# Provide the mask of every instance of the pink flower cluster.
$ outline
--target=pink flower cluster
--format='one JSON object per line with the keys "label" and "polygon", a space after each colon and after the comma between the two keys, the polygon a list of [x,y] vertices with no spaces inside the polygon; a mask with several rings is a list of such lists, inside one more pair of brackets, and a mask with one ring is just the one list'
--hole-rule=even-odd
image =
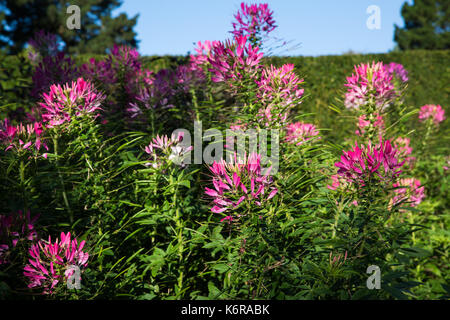
{"label": "pink flower cluster", "polygon": [[252,79],[256,78],[257,72],[261,67],[259,63],[264,53],[260,53],[258,47],[253,47],[249,42],[247,46],[248,36],[238,36],[232,41],[228,40],[224,43],[220,42],[213,44],[208,60],[211,66],[209,70],[212,74],[212,81],[217,82],[240,82],[248,78]]}
{"label": "pink flower cluster", "polygon": [[370,142],[366,148],[363,144],[360,148],[355,141],[355,147],[348,151],[344,151],[340,161],[335,163],[335,165],[338,169],[338,175],[345,178],[348,182],[353,183],[359,186],[365,186],[378,180],[386,184],[395,181],[401,172],[400,169],[404,162],[399,162],[397,158],[398,151],[392,147],[389,140],[379,142],[381,143],[376,146],[372,146]]}
{"label": "pink flower cluster", "polygon": [[166,161],[170,161],[179,164],[183,167],[185,166],[185,159],[193,148],[192,146],[184,146],[182,143],[184,135],[181,131],[177,137],[173,135],[170,139],[167,135],[161,136],[157,135],[149,145],[145,147],[145,152],[151,156],[151,162],[144,164],[147,166],[151,166],[156,169],[161,167]]}
{"label": "pink flower cluster", "polygon": [[291,144],[295,144],[298,146],[315,137],[318,136],[319,133],[315,126],[312,124],[300,122],[290,123],[286,128],[286,134],[285,141]]}
{"label": "pink flower cluster", "polygon": [[[358,128],[355,132],[356,135],[361,136],[365,135],[366,133],[366,128],[369,127],[369,129],[372,125],[370,120],[366,120],[366,116],[365,115],[361,115],[358,119]],[[378,113],[375,114],[376,119],[373,124],[373,130],[374,128],[377,132],[378,130],[378,136],[381,138],[383,135],[383,131],[385,127],[383,117]]]}
{"label": "pink flower cluster", "polygon": [[19,242],[25,240],[32,241],[36,239],[37,235],[34,225],[36,222],[39,216],[31,218],[29,209],[25,215],[20,209],[18,212],[10,215],[0,215],[0,265],[9,262],[9,254],[11,249],[16,247]]}
{"label": "pink flower cluster", "polygon": [[[16,126],[12,126],[7,118],[2,123],[0,120],[0,144],[7,144],[5,151],[11,150],[22,151],[29,150],[33,147],[38,153],[41,148],[42,147],[48,151],[48,147],[43,139],[43,127],[40,122],[36,122],[29,124],[24,125],[23,123],[20,123]],[[42,156],[46,157],[46,153]]]}
{"label": "pink flower cluster", "polygon": [[199,66],[204,65],[208,63],[208,57],[210,56],[212,48],[218,45],[219,45],[219,41],[211,41],[207,40],[202,43],[203,42],[199,41],[198,41],[196,49],[195,47],[196,54],[191,54],[190,56],[190,62]]}
{"label": "pink flower cluster", "polygon": [[419,121],[423,121],[427,119],[432,119],[434,124],[437,125],[443,121],[445,120],[445,110],[439,105],[425,105],[420,108],[419,115]]}
{"label": "pink flower cluster", "polygon": [[408,202],[411,207],[415,207],[421,203],[425,197],[424,188],[418,179],[410,178],[401,179],[396,183],[393,184],[393,187],[398,189],[393,190],[396,195],[392,198],[391,204],[395,205],[400,202],[404,201]]}
{"label": "pink flower cluster", "polygon": [[[272,177],[268,175],[268,172],[263,174],[261,171],[261,156],[255,152],[242,160],[237,158],[236,153],[233,161],[228,163],[223,160],[220,162],[214,162],[210,169],[212,176],[213,189],[206,187],[205,194],[213,198],[214,205],[211,209],[212,212],[219,213],[238,209],[241,204],[254,205],[261,206],[264,201],[268,201],[275,196],[278,190],[274,185]],[[221,221],[227,220],[231,221],[236,218],[240,218],[240,214],[234,217],[230,215],[225,218]]]}
{"label": "pink flower cluster", "polygon": [[261,121],[269,125],[274,122],[281,124],[285,123],[291,109],[301,103],[301,99],[305,90],[298,86],[303,82],[303,79],[299,79],[295,73],[293,64],[285,64],[279,68],[276,68],[272,65],[263,69],[260,79],[256,81],[259,87],[257,95],[260,101],[265,107],[261,109],[259,114]]}
{"label": "pink flower cluster", "polygon": [[277,27],[273,18],[273,12],[268,8],[268,4],[254,4],[248,5],[243,2],[242,1],[240,10],[235,15],[236,22],[232,23],[233,27],[233,31],[231,32],[235,37],[240,36],[248,35],[255,45],[260,42],[262,37],[267,35]]}
{"label": "pink flower cluster", "polygon": [[43,112],[42,117],[48,128],[52,128],[60,125],[66,122],[70,122],[72,117],[81,117],[89,115],[95,115],[96,110],[101,110],[100,105],[105,98],[106,97],[98,93],[90,82],[86,82],[83,78],[78,78],[76,82],[68,83],[63,86],[59,84],[52,85],[48,94],[43,93],[44,102],[40,104]]}
{"label": "pink flower cluster", "polygon": [[407,82],[408,80],[408,76],[407,78],[408,73],[406,70],[403,66],[403,65],[393,62],[392,62],[386,67],[389,74],[403,82]]}
{"label": "pink flower cluster", "polygon": [[382,62],[374,63],[370,64],[361,64],[354,67],[355,72],[349,77],[347,77],[347,82],[345,85],[348,89],[345,98],[345,106],[348,108],[352,108],[357,109],[370,103],[375,105],[379,109],[383,109],[391,100],[397,96],[392,80],[393,76],[388,71],[385,67]]}
{"label": "pink flower cluster", "polygon": [[404,160],[406,165],[407,164],[411,167],[416,159],[415,157],[410,156],[412,152],[412,147],[410,147],[410,139],[408,138],[398,137],[398,138],[394,140],[393,144],[394,146],[398,151],[398,159],[400,160]]}
{"label": "pink flower cluster", "polygon": [[24,267],[24,275],[28,278],[29,282],[28,287],[33,288],[37,287],[42,288],[44,294],[49,294],[53,293],[58,283],[65,284],[68,278],[73,274],[74,270],[70,267],[73,265],[80,267],[86,267],[88,263],[89,253],[82,251],[86,241],[82,241],[79,245],[75,238],[72,240],[70,232],[66,234],[62,233],[59,239],[52,243],[50,235],[48,241],[40,240],[37,244],[33,244],[29,251],[31,257],[28,264]]}

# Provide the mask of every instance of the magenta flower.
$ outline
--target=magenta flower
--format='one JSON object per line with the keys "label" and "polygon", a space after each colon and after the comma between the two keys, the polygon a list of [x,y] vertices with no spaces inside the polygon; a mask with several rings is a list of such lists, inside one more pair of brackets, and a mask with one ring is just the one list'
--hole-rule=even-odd
{"label": "magenta flower", "polygon": [[410,207],[415,207],[421,203],[425,197],[424,188],[418,179],[410,178],[401,179],[396,183],[393,184],[393,188],[398,188],[394,190],[395,195],[391,201],[391,205],[395,205],[403,201],[408,202]]}
{"label": "magenta flower", "polygon": [[204,65],[208,63],[208,58],[210,55],[213,47],[218,45],[220,41],[209,41],[207,40],[202,43],[203,42],[199,41],[198,41],[196,49],[195,47],[196,54],[191,54],[190,57],[190,62],[198,66]]}
{"label": "magenta flower", "polygon": [[252,205],[261,206],[266,202],[275,196],[278,190],[274,185],[272,177],[267,173],[263,174],[261,171],[261,155],[254,153],[242,160],[238,160],[235,153],[234,161],[228,163],[223,160],[220,163],[216,162],[209,168],[212,174],[212,180],[213,188],[205,187],[205,194],[213,199],[214,206],[210,210],[215,213],[219,213],[231,211],[222,221],[227,220],[230,222],[242,216],[236,212],[242,207],[247,208]]}
{"label": "magenta flower", "polygon": [[42,288],[44,294],[53,294],[59,283],[61,287],[66,284],[69,277],[73,274],[74,270],[70,268],[73,265],[80,267],[86,267],[89,256],[87,252],[82,251],[86,241],[82,241],[79,245],[75,238],[72,240],[70,232],[66,234],[61,233],[60,239],[56,239],[56,241],[52,243],[50,235],[48,241],[40,240],[37,244],[33,244],[29,251],[31,257],[28,264],[24,267],[24,274],[29,280],[28,288]]}
{"label": "magenta flower", "polygon": [[37,234],[34,226],[39,216],[31,218],[29,209],[25,215],[21,210],[16,213],[5,216],[0,214],[0,265],[10,262],[8,258],[11,249],[15,248],[20,241],[31,241],[36,240]]}
{"label": "magenta flower", "polygon": [[404,162],[399,162],[396,156],[398,151],[392,147],[389,140],[379,142],[381,143],[377,146],[373,147],[369,141],[368,147],[363,146],[359,147],[355,141],[355,147],[349,151],[344,151],[340,161],[335,163],[335,165],[338,169],[338,175],[345,178],[349,183],[353,183],[359,186],[363,186],[378,181],[384,183],[389,183],[396,180],[396,179],[402,171],[400,169]]}
{"label": "magenta flower", "polygon": [[[34,148],[36,155],[41,149],[41,147],[48,150],[48,146],[47,146],[43,137],[43,132],[44,132],[42,124],[39,122],[35,122],[31,124],[27,124],[25,125],[21,123],[14,127],[9,122],[6,118],[3,123],[0,121],[0,144],[5,144],[6,146],[5,151],[12,150],[18,152],[30,150]],[[46,157],[46,153],[42,156]]]}
{"label": "magenta flower", "polygon": [[76,82],[68,83],[61,87],[61,85],[52,85],[48,94],[43,94],[44,102],[39,104],[43,110],[42,118],[48,128],[52,128],[60,125],[66,122],[70,122],[72,117],[95,116],[96,111],[101,110],[100,106],[105,97],[101,94],[98,93],[90,82],[86,82],[83,78],[78,78]]}
{"label": "magenta flower", "polygon": [[373,61],[372,65],[368,64],[361,64],[354,67],[355,71],[350,77],[347,77],[347,82],[345,85],[348,89],[346,95],[345,104],[347,108],[352,108],[357,109],[368,104],[373,104],[379,109],[385,108],[390,101],[397,96],[392,79],[393,77],[386,69],[382,62],[374,63]]}
{"label": "magenta flower", "polygon": [[425,105],[420,108],[419,115],[419,119],[420,121],[424,121],[426,119],[432,119],[434,124],[437,126],[441,122],[445,119],[445,115],[444,117],[445,112],[443,108],[439,105]]}
{"label": "magenta flower", "polygon": [[246,45],[248,38],[247,36],[240,36],[235,38],[232,42],[228,40],[224,43],[220,42],[215,43],[212,48],[208,60],[211,66],[209,70],[212,74],[212,81],[217,82],[229,82],[231,87],[233,83],[238,84],[247,79],[255,79],[258,71],[261,67],[259,64],[263,54],[258,52],[259,48],[257,47],[253,47],[250,43]]}
{"label": "magenta flower", "polygon": [[407,78],[408,73],[404,67],[403,66],[403,65],[393,62],[391,62],[386,68],[388,73],[398,79],[402,82],[404,82],[404,83],[408,81],[408,76]]}
{"label": "magenta flower", "polygon": [[236,22],[232,22],[233,30],[231,33],[236,37],[241,36],[249,36],[254,45],[260,45],[263,37],[267,36],[271,32],[277,27],[273,18],[273,12],[268,8],[268,4],[254,4],[248,5],[243,2],[242,1],[240,10],[235,15]]}
{"label": "magenta flower", "polygon": [[273,124],[275,122],[281,125],[285,123],[289,114],[290,110],[300,103],[304,92],[305,91],[298,86],[303,82],[303,79],[299,79],[295,73],[293,64],[286,64],[279,68],[276,68],[272,65],[263,69],[260,80],[255,81],[258,84],[259,90],[257,95],[260,101],[265,106],[260,111],[259,116],[263,122],[267,125]]}
{"label": "magenta flower", "polygon": [[295,144],[298,146],[315,137],[318,136],[319,132],[313,124],[298,122],[289,124],[286,128],[286,134],[285,141],[291,144]]}

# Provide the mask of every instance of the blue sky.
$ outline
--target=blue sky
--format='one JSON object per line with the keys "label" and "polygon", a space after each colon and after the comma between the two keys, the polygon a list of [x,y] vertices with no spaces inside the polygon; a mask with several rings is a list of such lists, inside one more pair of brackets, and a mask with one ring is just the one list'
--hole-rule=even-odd
{"label": "blue sky", "polygon": [[[278,27],[273,33],[276,37],[300,43],[300,48],[285,54],[311,56],[341,54],[350,50],[360,53],[380,53],[387,52],[393,49],[396,44],[393,40],[394,24],[403,26],[403,22],[400,12],[401,7],[405,0],[275,0],[257,1],[248,1],[252,3],[266,2],[273,11]],[[241,1],[237,0],[125,0],[122,6],[113,13],[126,12],[130,17],[139,13],[138,23],[135,29],[138,35],[139,45],[139,52],[144,55],[185,54],[189,51],[193,51],[194,43],[200,40],[223,40],[230,37],[231,23],[234,14],[239,8]],[[380,7],[381,28],[372,30],[366,26],[366,22],[370,15],[366,11],[371,4]]]}

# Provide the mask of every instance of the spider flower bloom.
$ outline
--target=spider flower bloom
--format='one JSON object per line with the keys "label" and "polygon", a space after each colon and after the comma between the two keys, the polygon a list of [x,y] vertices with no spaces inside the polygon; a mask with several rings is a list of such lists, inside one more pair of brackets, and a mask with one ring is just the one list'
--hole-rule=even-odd
{"label": "spider flower bloom", "polygon": [[319,133],[315,126],[311,124],[300,122],[295,122],[297,123],[292,123],[287,126],[286,131],[287,133],[285,139],[286,143],[295,144],[298,146],[306,142],[307,141],[312,139],[319,134]]}
{"label": "spider flower bloom", "polygon": [[258,71],[261,67],[259,63],[264,53],[258,53],[259,47],[253,47],[250,43],[246,45],[249,36],[240,36],[235,38],[232,43],[229,39],[224,43],[218,42],[213,45],[208,60],[211,66],[209,70],[212,74],[212,81],[217,82],[236,82],[238,83],[248,78],[253,79],[256,77]]}
{"label": "spider flower bloom", "polygon": [[7,216],[0,215],[0,265],[9,262],[8,256],[12,248],[16,247],[19,242],[24,241],[32,241],[36,239],[37,235],[36,231],[34,226],[39,216],[31,218],[29,209],[25,215],[20,209],[18,212]]}
{"label": "spider flower bloom", "polygon": [[82,251],[86,241],[82,241],[79,245],[75,238],[72,240],[70,232],[66,234],[61,233],[60,239],[56,239],[53,243],[50,236],[48,241],[40,240],[37,244],[33,244],[29,251],[31,257],[28,264],[24,267],[24,274],[29,280],[28,288],[42,288],[44,294],[52,294],[56,288],[58,284],[65,285],[69,277],[73,274],[74,270],[70,267],[74,265],[80,267],[86,267],[88,263],[89,253]]}
{"label": "spider flower bloom", "polygon": [[410,166],[412,166],[416,158],[411,156],[410,156],[412,152],[412,147],[410,147],[410,139],[408,138],[399,137],[393,142],[394,148],[398,149],[398,159],[401,160],[405,160],[405,164],[406,163]]}
{"label": "spider flower bloom", "polygon": [[359,186],[364,186],[372,182],[376,179],[382,182],[387,183],[394,181],[402,171],[400,169],[404,162],[399,163],[396,154],[398,153],[396,149],[392,148],[391,144],[389,140],[381,141],[379,145],[373,147],[370,141],[368,147],[363,146],[359,147],[355,141],[355,148],[348,151],[344,151],[340,161],[335,163],[335,165],[338,169],[338,175],[345,178],[348,182],[353,183]]}
{"label": "spider flower bloom", "polygon": [[12,142],[16,135],[17,129],[15,126],[11,125],[10,121],[7,119],[3,120],[5,121],[0,121],[0,142],[7,142],[8,144],[12,143]]}
{"label": "spider flower bloom", "polygon": [[298,86],[303,82],[303,79],[299,79],[295,73],[293,64],[286,64],[277,69],[272,65],[263,69],[260,79],[256,81],[259,88],[257,95],[260,100],[266,107],[260,110],[260,117],[262,117],[262,121],[269,123],[273,122],[275,120],[281,124],[285,122],[292,108],[301,103],[301,99],[305,90]]}
{"label": "spider flower bloom", "polygon": [[198,41],[197,46],[195,49],[196,53],[195,55],[193,54],[190,55],[190,62],[198,66],[200,66],[208,63],[208,58],[210,55],[213,47],[218,45],[220,41],[211,41],[207,40],[202,43],[201,41]]}
{"label": "spider flower bloom", "polygon": [[188,155],[193,148],[192,146],[186,146],[182,144],[184,135],[181,131],[177,136],[173,135],[170,139],[167,135],[161,136],[157,135],[149,145],[145,147],[145,152],[151,156],[151,162],[144,164],[147,166],[151,166],[155,169],[161,167],[164,162],[170,161],[183,167],[185,166],[185,160]]}
{"label": "spider flower bloom", "polygon": [[268,8],[268,4],[254,4],[248,5],[243,2],[242,1],[240,10],[234,15],[236,22],[232,22],[233,30],[231,32],[235,37],[248,35],[254,44],[260,44],[262,37],[266,36],[277,27],[273,18],[273,12]]}
{"label": "spider flower bloom", "polygon": [[[213,213],[219,213],[236,210],[245,203],[247,206],[254,205],[261,206],[267,201],[274,197],[278,191],[273,182],[273,178],[266,173],[264,175],[261,170],[261,155],[253,153],[243,160],[238,160],[235,153],[234,161],[228,163],[223,160],[219,162],[214,161],[213,165],[209,168],[212,174],[212,180],[213,188],[205,187],[205,194],[213,199],[214,206],[210,209]],[[235,217],[228,213],[229,218],[224,218],[231,222]]]}
{"label": "spider flower bloom", "polygon": [[425,105],[420,108],[419,115],[419,121],[423,121],[427,119],[432,119],[434,124],[437,125],[444,120],[445,120],[445,115],[444,117],[445,112],[443,108],[439,105]]}
{"label": "spider flower bloom", "polygon": [[43,139],[43,128],[41,122],[35,122],[31,124],[25,124],[20,123],[15,127],[11,125],[6,118],[2,125],[0,121],[0,143],[3,143],[7,145],[5,151],[13,149],[17,151],[31,150],[32,146],[38,153],[41,148],[42,147],[48,151],[48,147]]}
{"label": "spider flower bloom", "polygon": [[388,73],[393,76],[393,77],[398,79],[402,82],[404,83],[408,81],[408,76],[407,78],[408,73],[404,67],[403,66],[403,65],[393,62],[391,62],[386,68]]}
{"label": "spider flower bloom", "polygon": [[377,63],[373,62],[372,65],[368,64],[361,64],[354,67],[355,72],[349,77],[347,77],[347,82],[345,85],[348,89],[345,98],[345,106],[348,108],[352,108],[357,109],[369,103],[374,103],[377,108],[382,109],[394,98],[397,96],[392,79],[393,77],[386,69],[382,62]]}
{"label": "spider flower bloom", "polygon": [[393,188],[398,188],[394,190],[395,195],[392,199],[391,204],[395,205],[402,201],[408,202],[410,207],[415,207],[420,204],[425,197],[424,188],[418,179],[410,178],[401,179],[396,183],[393,184]]}
{"label": "spider flower bloom", "polygon": [[39,104],[43,110],[42,118],[48,128],[52,128],[60,125],[66,122],[70,122],[72,117],[81,117],[93,114],[97,111],[101,110],[100,105],[105,98],[104,96],[98,93],[90,82],[86,82],[83,78],[78,78],[76,82],[68,83],[61,87],[61,85],[52,85],[48,94],[43,93],[44,102]]}

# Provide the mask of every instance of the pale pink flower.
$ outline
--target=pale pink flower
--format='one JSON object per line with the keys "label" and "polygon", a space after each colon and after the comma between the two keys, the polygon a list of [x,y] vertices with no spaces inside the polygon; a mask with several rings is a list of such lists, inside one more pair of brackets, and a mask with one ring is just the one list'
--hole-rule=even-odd
{"label": "pale pink flower", "polygon": [[394,149],[395,147],[398,151],[398,158],[400,161],[404,160],[406,165],[407,164],[411,167],[413,166],[414,162],[417,158],[410,156],[412,152],[412,147],[410,147],[410,139],[408,138],[398,137],[393,143]]}
{"label": "pale pink flower", "polygon": [[434,124],[437,125],[441,122],[445,120],[445,110],[439,105],[425,105],[420,108],[419,115],[419,119],[420,121],[424,121],[426,119],[432,119]]}
{"label": "pale pink flower", "polygon": [[260,79],[255,82],[258,84],[259,89],[257,94],[259,102],[263,104],[264,107],[260,110],[258,116],[260,119],[259,121],[264,123],[268,126],[275,123],[281,125],[285,123],[292,108],[301,103],[301,99],[305,90],[299,87],[303,80],[298,78],[294,71],[294,64],[285,64],[279,68],[276,68],[272,65],[263,69]]}
{"label": "pale pink flower", "polygon": [[395,205],[399,203],[404,201],[409,204],[410,207],[415,207],[421,203],[425,197],[425,188],[421,185],[420,180],[413,178],[404,178],[406,179],[401,179],[396,183],[393,184],[393,188],[398,188],[394,190],[395,195],[392,199],[391,204]]}
{"label": "pale pink flower", "polygon": [[295,144],[298,146],[315,137],[318,136],[319,132],[313,124],[298,122],[289,124],[286,128],[286,134],[285,141],[290,144]]}

